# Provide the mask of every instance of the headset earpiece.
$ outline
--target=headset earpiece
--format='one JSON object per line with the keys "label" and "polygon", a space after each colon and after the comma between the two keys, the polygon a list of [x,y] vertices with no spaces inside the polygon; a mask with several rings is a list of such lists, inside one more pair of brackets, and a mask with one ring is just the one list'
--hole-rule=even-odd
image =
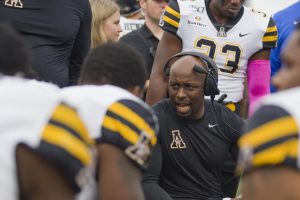
{"label": "headset earpiece", "polygon": [[173,60],[173,59],[181,57],[187,55],[195,56],[195,57],[199,58],[207,63],[208,68],[207,73],[210,74],[206,76],[205,81],[204,90],[204,94],[207,96],[214,96],[219,94],[218,83],[218,69],[214,61],[209,57],[202,53],[198,52],[186,51],[188,52],[183,52],[176,54],[169,59],[166,63],[164,67],[164,72],[165,76],[169,76],[170,72],[170,64]]}

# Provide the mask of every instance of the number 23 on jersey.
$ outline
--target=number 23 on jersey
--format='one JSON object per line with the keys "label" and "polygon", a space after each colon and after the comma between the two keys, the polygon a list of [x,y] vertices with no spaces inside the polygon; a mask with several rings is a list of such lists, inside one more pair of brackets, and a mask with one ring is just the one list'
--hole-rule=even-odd
{"label": "number 23 on jersey", "polygon": [[206,37],[200,37],[195,40],[195,48],[199,50],[210,57],[215,60],[216,56],[220,56],[224,57],[225,61],[224,64],[224,68],[219,68],[222,66],[218,66],[219,70],[224,73],[234,74],[238,68],[240,60],[242,49],[238,44],[231,43],[217,44],[214,39]]}

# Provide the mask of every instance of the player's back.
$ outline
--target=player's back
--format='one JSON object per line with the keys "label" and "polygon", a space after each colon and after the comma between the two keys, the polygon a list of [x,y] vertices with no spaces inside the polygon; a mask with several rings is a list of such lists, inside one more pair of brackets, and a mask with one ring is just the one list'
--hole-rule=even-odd
{"label": "player's back", "polygon": [[295,88],[284,91],[276,93],[268,97],[265,97],[262,101],[260,105],[261,106],[268,105],[266,106],[270,105],[279,107],[285,110],[291,114],[297,121],[300,127],[300,109],[298,105],[299,100],[300,96],[300,87],[297,87]]}
{"label": "player's back", "polygon": [[[91,138],[95,141],[96,145],[100,143],[106,143],[114,146],[122,151],[126,157],[134,163],[137,168],[144,168],[147,163],[152,148],[156,143],[156,138],[155,134],[158,130],[156,118],[153,111],[146,104],[129,92],[123,89],[110,85],[97,86],[87,85],[83,85],[81,86],[77,86],[65,88],[61,90],[61,98],[70,105],[76,107],[79,114],[85,123]],[[90,180],[89,184],[80,195],[77,199],[95,199],[95,195],[97,195],[97,184],[95,180]]]}
{"label": "player's back", "polygon": [[[109,85],[101,86],[96,86],[88,85],[86,86],[78,86],[65,88],[61,91],[62,99],[66,102],[72,106],[77,107],[79,113],[82,118],[86,123],[92,138],[97,138],[101,137],[99,130],[102,121],[109,107],[114,103],[120,100],[125,99],[131,99],[134,101],[142,102],[135,97],[130,93],[117,87]],[[85,102],[89,101],[89,103]]]}
{"label": "player's back", "polygon": [[1,77],[0,82],[0,144],[1,148],[0,155],[0,199],[11,200],[18,199],[18,183],[16,171],[16,157],[15,152],[17,144],[24,143],[31,147],[37,146],[40,141],[40,136],[43,126],[47,121],[50,116],[53,109],[57,103],[56,87],[49,84],[17,78]]}

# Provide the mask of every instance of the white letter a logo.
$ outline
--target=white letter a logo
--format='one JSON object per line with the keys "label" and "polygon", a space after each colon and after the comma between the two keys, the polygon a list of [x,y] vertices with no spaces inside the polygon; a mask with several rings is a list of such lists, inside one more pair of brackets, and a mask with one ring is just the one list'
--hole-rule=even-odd
{"label": "white letter a logo", "polygon": [[170,144],[171,149],[177,149],[186,148],[186,145],[182,139],[181,134],[180,136],[180,131],[178,130],[173,130],[172,133],[172,137],[173,137],[171,145]]}
{"label": "white letter a logo", "polygon": [[5,6],[14,7],[19,8],[23,8],[23,2],[22,4],[21,0],[5,0]]}

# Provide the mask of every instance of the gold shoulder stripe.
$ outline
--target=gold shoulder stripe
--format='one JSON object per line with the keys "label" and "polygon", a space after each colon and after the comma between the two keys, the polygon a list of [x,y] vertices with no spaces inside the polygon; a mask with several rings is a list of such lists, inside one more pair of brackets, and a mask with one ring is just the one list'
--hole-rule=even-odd
{"label": "gold shoulder stripe", "polygon": [[179,23],[172,19],[166,16],[163,16],[163,20],[169,24],[177,28],[179,27]]}
{"label": "gold shoulder stripe", "polygon": [[129,127],[118,120],[115,119],[108,116],[105,116],[102,126],[111,131],[120,133],[121,136],[125,139],[132,144],[136,144],[137,143],[139,139],[139,135],[133,130]]}
{"label": "gold shoulder stripe", "polygon": [[278,37],[277,39],[277,35],[275,36],[267,36],[263,37],[263,42],[273,42],[277,41]]}
{"label": "gold shoulder stripe", "polygon": [[151,144],[154,145],[156,144],[157,140],[156,136],[154,131],[144,119],[128,107],[120,103],[114,103],[114,104],[110,106],[109,111],[113,112],[114,113],[123,118],[135,126],[139,129],[144,131],[144,132],[148,134],[148,136],[151,140]]}
{"label": "gold shoulder stripe", "polygon": [[298,150],[298,139],[295,138],[295,139],[285,142],[267,149],[254,155],[252,163],[255,166],[260,166],[268,164],[277,164],[282,163],[287,156],[294,158],[297,158]]}
{"label": "gold shoulder stripe", "polygon": [[87,165],[91,163],[91,155],[88,148],[83,142],[75,136],[70,133],[66,130],[60,127],[55,126],[50,124],[48,124],[45,128],[43,132],[42,139],[47,142],[63,149],[72,155],[80,161],[85,165]]}
{"label": "gold shoulder stripe", "polygon": [[266,31],[266,33],[273,32],[277,31],[277,27],[275,26],[271,26],[273,27],[268,27]]}
{"label": "gold shoulder stripe", "polygon": [[81,120],[78,116],[75,110],[68,106],[64,104],[60,104],[56,109],[53,114],[51,119],[55,120],[64,124],[76,131],[76,132],[80,134],[80,135],[88,144],[92,144],[93,143],[92,139],[90,139],[88,132],[85,126]]}
{"label": "gold shoulder stripe", "polygon": [[165,6],[165,11],[179,19],[180,19],[180,14],[176,11],[170,7],[168,5],[166,8]]}
{"label": "gold shoulder stripe", "polygon": [[247,133],[239,139],[239,145],[241,149],[245,146],[251,146],[252,148],[256,148],[256,147],[261,145],[274,139],[289,135],[292,135],[298,132],[298,128],[296,123],[294,119],[293,118],[289,116],[290,117],[285,117],[274,120],[259,127]]}

